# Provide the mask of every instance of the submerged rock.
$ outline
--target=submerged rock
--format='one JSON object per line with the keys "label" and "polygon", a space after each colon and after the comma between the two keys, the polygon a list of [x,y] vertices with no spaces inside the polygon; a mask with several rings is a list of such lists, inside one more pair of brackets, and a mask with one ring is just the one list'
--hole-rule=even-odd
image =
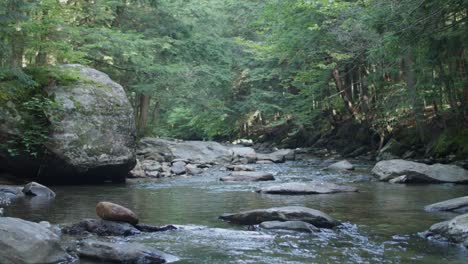
{"label": "submerged rock", "polygon": [[51,190],[47,187],[38,183],[34,182],[29,182],[31,183],[26,184],[22,190],[22,191],[25,195],[36,196],[47,198],[51,198],[51,199],[55,198],[56,194]]}
{"label": "submerged rock", "polygon": [[230,176],[220,178],[221,181],[270,181],[275,180],[273,174],[264,172],[246,171],[235,171],[230,174]]}
{"label": "submerged rock", "polygon": [[468,183],[468,171],[455,165],[445,165],[441,164],[427,165],[426,164],[402,160],[388,160],[384,161],[381,161],[376,164],[372,170],[373,173],[378,176],[381,181],[388,181],[392,179],[403,175],[407,175],[407,182],[417,182],[440,183],[446,182],[451,183]]}
{"label": "submerged rock", "polygon": [[331,228],[340,224],[339,222],[322,212],[317,210],[305,207],[295,206],[288,206],[286,207],[278,207],[266,209],[259,209],[240,212],[241,213],[224,214],[219,217],[220,219],[239,224],[248,225],[256,225],[268,221],[303,221],[312,224],[317,227]]}
{"label": "submerged rock", "polygon": [[125,222],[129,223],[133,225],[137,224],[139,220],[137,215],[129,209],[117,204],[109,202],[99,202],[96,206],[96,212],[99,217],[104,220],[121,222]]}
{"label": "submerged rock", "polygon": [[357,188],[349,186],[339,185],[331,183],[324,182],[320,182],[312,181],[314,182],[302,183],[287,183],[261,188],[255,191],[260,193],[275,194],[324,194],[344,192],[357,192],[358,190]]}
{"label": "submerged rock", "polygon": [[138,224],[134,226],[140,231],[143,232],[147,232],[149,233],[166,231],[173,230],[177,230],[177,227],[173,226],[174,225],[159,226],[155,226],[144,224]]}
{"label": "submerged rock", "polygon": [[88,239],[78,242],[77,252],[80,258],[88,258],[105,262],[120,263],[133,263],[137,264],[150,263],[171,263],[179,260],[178,258],[142,244],[138,243],[133,243],[123,242],[113,243],[95,240]]}
{"label": "submerged rock", "polygon": [[95,234],[99,236],[128,236],[137,234],[141,233],[137,228],[132,225],[128,223],[94,219],[86,219],[74,224],[66,225],[62,227],[62,232],[66,234],[73,235],[85,235],[88,233]]}
{"label": "submerged rock", "polygon": [[438,223],[431,226],[428,231],[423,234],[426,238],[431,237],[438,239],[449,241],[449,242],[462,244],[466,248],[468,248],[468,214],[464,214],[454,218],[450,220]]}
{"label": "submerged rock", "polygon": [[301,232],[306,232],[310,233],[314,232],[319,231],[319,228],[318,228],[313,225],[306,222],[300,221],[287,221],[283,222],[279,221],[267,221],[260,224],[260,228],[267,229],[291,230]]}
{"label": "submerged rock", "polygon": [[74,259],[60,245],[59,236],[40,224],[35,223],[16,218],[6,217],[0,217],[0,263],[5,264],[36,264],[41,263],[43,264],[68,263]]}
{"label": "submerged rock", "polygon": [[349,161],[345,160],[344,160],[332,164],[327,167],[327,169],[332,170],[355,170],[354,165],[352,165]]}
{"label": "submerged rock", "polygon": [[442,202],[436,203],[429,205],[424,208],[427,211],[452,211],[460,213],[467,213],[468,211],[468,196],[463,196],[465,197],[461,197],[448,200]]}

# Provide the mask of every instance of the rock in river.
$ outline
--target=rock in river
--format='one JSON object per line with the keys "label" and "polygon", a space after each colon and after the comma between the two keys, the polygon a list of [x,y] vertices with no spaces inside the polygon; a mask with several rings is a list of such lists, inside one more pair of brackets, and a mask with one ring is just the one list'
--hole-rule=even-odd
{"label": "rock in river", "polygon": [[47,154],[37,159],[21,155],[14,157],[0,158],[0,170],[10,172],[14,175],[28,178],[38,178],[39,182],[68,183],[99,182],[110,180],[117,182],[123,182],[128,173],[135,165],[136,130],[133,109],[122,86],[111,80],[107,74],[81,65],[62,65],[64,75],[69,71],[79,77],[75,82],[69,82],[65,85],[53,85],[48,88],[49,97],[53,98],[58,107],[50,109],[46,116],[51,117],[47,128],[50,133],[48,141],[44,145],[47,150]]}
{"label": "rock in river", "polygon": [[262,160],[267,160],[271,161],[275,163],[281,163],[286,161],[287,160],[294,160],[295,158],[295,151],[291,149],[282,149],[271,153],[265,154],[257,154],[257,158],[259,161]]}
{"label": "rock in river", "polygon": [[77,251],[80,258],[87,258],[104,262],[119,263],[133,263],[137,264],[152,263],[171,263],[179,260],[177,257],[167,254],[148,246],[138,243],[131,243],[123,242],[113,243],[95,240],[87,239],[78,243]]}
{"label": "rock in river", "polygon": [[341,171],[348,170],[354,170],[354,166],[348,161],[347,160],[343,160],[332,164],[327,167],[327,169],[332,170],[343,170]]}
{"label": "rock in river", "polygon": [[448,200],[441,202],[436,203],[426,206],[425,209],[427,211],[452,211],[460,213],[467,213],[468,211],[468,196],[463,196],[465,197],[461,197]]}
{"label": "rock in river", "polygon": [[266,209],[259,209],[228,214],[224,214],[220,216],[220,219],[239,224],[248,225],[256,225],[268,221],[303,221],[312,224],[317,227],[331,228],[338,225],[340,223],[323,212],[317,210],[305,207],[295,206],[289,206],[285,207],[278,207]]}
{"label": "rock in river", "polygon": [[392,179],[403,175],[407,175],[407,182],[419,182],[442,183],[446,182],[449,183],[468,183],[468,171],[455,165],[446,165],[440,164],[428,165],[421,163],[397,159],[398,160],[391,160],[381,161],[376,164],[372,170],[373,173],[378,176],[381,181],[388,181]]}
{"label": "rock in river", "polygon": [[256,192],[262,193],[273,194],[323,194],[345,192],[357,192],[358,190],[357,188],[349,186],[339,185],[333,183],[321,182],[312,181],[307,183],[286,183],[257,189]]}
{"label": "rock in river", "polygon": [[313,225],[306,222],[300,221],[287,221],[283,222],[279,221],[267,221],[260,224],[260,228],[267,229],[291,230],[301,232],[306,232],[311,233],[317,231],[319,231],[319,228],[318,228]]}
{"label": "rock in river", "polygon": [[55,198],[56,194],[51,190],[47,187],[38,183],[34,182],[29,182],[31,183],[26,184],[22,190],[22,191],[25,195],[36,196],[47,198]]}
{"label": "rock in river", "polygon": [[454,218],[450,220],[438,223],[431,226],[429,230],[424,233],[424,237],[432,237],[438,239],[446,240],[453,243],[458,243],[462,244],[466,248],[468,248],[468,214],[464,214]]}
{"label": "rock in river", "polygon": [[273,174],[264,172],[246,171],[235,171],[230,174],[230,176],[220,178],[221,181],[267,181],[276,180],[273,176]]}
{"label": "rock in river", "polygon": [[256,170],[255,167],[246,165],[225,165],[226,169],[232,171],[254,171]]}
{"label": "rock in river", "polygon": [[77,223],[63,226],[62,231],[63,233],[71,235],[84,235],[87,233],[95,234],[99,236],[128,236],[137,234],[142,233],[136,227],[128,223],[122,222],[118,222],[102,220],[92,219],[85,219]]}
{"label": "rock in river", "polygon": [[112,221],[125,222],[129,223],[134,225],[138,223],[138,216],[133,212],[131,210],[124,207],[120,205],[108,202],[99,202],[96,206],[96,212],[98,216],[104,220]]}
{"label": "rock in river", "polygon": [[6,217],[0,217],[0,263],[5,264],[36,264],[69,263],[73,258],[59,245],[59,237],[51,231],[42,225],[16,218]]}

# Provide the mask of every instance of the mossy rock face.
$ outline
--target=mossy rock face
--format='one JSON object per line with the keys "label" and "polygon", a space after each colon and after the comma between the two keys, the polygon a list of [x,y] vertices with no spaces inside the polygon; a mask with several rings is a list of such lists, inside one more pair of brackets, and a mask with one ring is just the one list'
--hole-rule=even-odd
{"label": "mossy rock face", "polygon": [[[77,82],[66,85],[58,85],[49,89],[49,94],[62,108],[56,113],[49,113],[53,116],[60,116],[59,120],[51,120],[51,135],[47,147],[51,153],[66,164],[64,168],[77,177],[91,177],[99,177],[95,172],[104,168],[109,169],[114,168],[120,168],[112,173],[118,177],[123,178],[133,167],[135,163],[135,147],[136,131],[133,110],[121,85],[114,82],[105,74],[99,71],[79,65],[64,65],[63,68],[72,68],[79,73],[80,78]],[[49,170],[44,171],[44,177],[56,177],[56,170]]]}

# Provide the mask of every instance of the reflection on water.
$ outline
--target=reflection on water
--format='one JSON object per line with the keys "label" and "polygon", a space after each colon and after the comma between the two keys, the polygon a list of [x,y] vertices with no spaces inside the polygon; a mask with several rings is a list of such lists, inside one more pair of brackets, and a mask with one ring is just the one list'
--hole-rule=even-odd
{"label": "reflection on water", "polygon": [[[428,241],[419,237],[417,233],[425,230],[434,223],[454,217],[452,213],[429,213],[422,210],[424,205],[468,194],[467,186],[443,185],[395,185],[377,182],[361,182],[370,177],[368,164],[360,164],[354,173],[341,173],[321,171],[319,160],[306,163],[296,163],[265,165],[258,165],[258,170],[274,172],[277,182],[245,183],[224,183],[217,180],[227,173],[216,169],[202,176],[184,177],[154,181],[135,181],[124,185],[51,187],[58,195],[51,204],[40,200],[28,202],[18,201],[6,210],[6,214],[35,221],[45,220],[54,223],[75,222],[83,218],[95,218],[95,205],[100,201],[111,201],[129,207],[139,215],[142,222],[155,225],[174,224],[181,226],[180,230],[137,236],[129,239],[143,242],[180,257],[182,263],[438,263],[464,263],[468,257],[467,251],[461,248]],[[218,220],[220,213],[287,205],[297,205],[311,207],[325,212],[345,223],[334,231],[326,230],[312,235],[292,232],[248,231],[245,227],[232,225]],[[350,184],[361,188],[359,193],[299,196],[285,196],[258,194],[253,191],[257,188],[281,182],[304,181],[319,180]]]}

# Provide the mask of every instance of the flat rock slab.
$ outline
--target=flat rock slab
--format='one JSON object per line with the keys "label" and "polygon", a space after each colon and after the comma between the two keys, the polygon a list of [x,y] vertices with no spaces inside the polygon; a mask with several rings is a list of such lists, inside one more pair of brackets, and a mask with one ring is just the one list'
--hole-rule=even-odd
{"label": "flat rock slab", "polygon": [[221,181],[268,181],[275,180],[273,174],[269,173],[262,172],[246,171],[239,171],[237,172],[232,172],[229,176],[220,178]]}
{"label": "flat rock slab", "polygon": [[306,222],[300,221],[287,221],[283,222],[279,221],[266,221],[268,222],[263,222],[260,224],[260,228],[265,229],[271,229],[288,230],[311,233],[314,232],[319,231],[319,228],[318,228],[313,225]]}
{"label": "flat rock slab", "polygon": [[30,264],[41,263],[45,264],[60,263],[69,263],[74,259],[61,247],[59,237],[47,228],[40,224],[16,218],[6,217],[0,217],[0,263],[5,264],[14,264],[19,263]]}
{"label": "flat rock slab", "polygon": [[317,210],[305,207],[295,206],[288,206],[286,207],[278,207],[266,209],[259,209],[240,212],[238,213],[224,214],[219,217],[220,219],[234,223],[245,225],[255,225],[269,221],[303,221],[314,225],[317,227],[331,228],[340,224],[339,222],[322,212]]}
{"label": "flat rock slab", "polygon": [[450,220],[438,223],[431,226],[428,231],[423,234],[426,238],[431,237],[441,240],[449,241],[449,242],[462,244],[466,248],[468,248],[468,214],[464,214],[454,218]]}
{"label": "flat rock slab", "polygon": [[451,165],[437,164],[431,165],[398,159],[393,160],[379,161],[372,170],[373,173],[378,176],[381,181],[388,181],[403,175],[407,176],[406,182],[436,183],[468,183],[468,171],[455,165]]}
{"label": "flat rock slab", "polygon": [[291,195],[298,194],[296,195],[307,194],[326,194],[344,192],[357,192],[358,190],[357,188],[350,186],[339,185],[331,183],[323,182],[310,182],[306,183],[288,183],[261,188],[255,191],[260,193],[275,194],[280,194]]}
{"label": "flat rock slab", "polygon": [[179,260],[178,258],[142,244],[138,243],[129,243],[123,242],[113,243],[88,239],[79,242],[77,250],[80,258],[88,258],[105,262],[120,263],[171,263]]}
{"label": "flat rock slab", "polygon": [[427,211],[452,211],[460,213],[467,213],[468,211],[468,196],[463,196],[465,197],[461,197],[444,201],[442,202],[436,203],[429,205],[424,208]]}

